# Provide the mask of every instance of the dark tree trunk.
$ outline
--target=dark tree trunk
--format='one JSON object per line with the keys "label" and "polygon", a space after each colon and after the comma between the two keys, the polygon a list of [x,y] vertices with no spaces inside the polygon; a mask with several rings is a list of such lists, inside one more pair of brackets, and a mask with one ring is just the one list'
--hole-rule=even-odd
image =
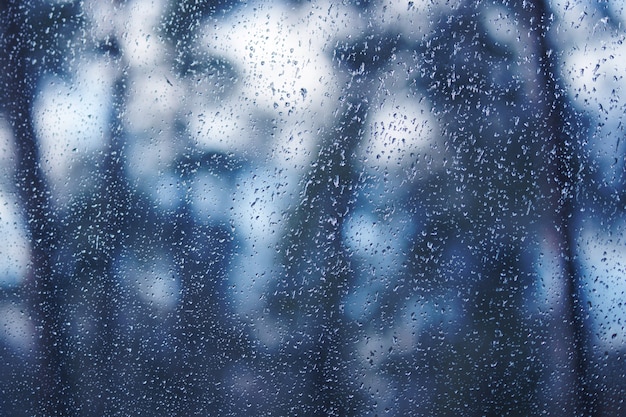
{"label": "dark tree trunk", "polygon": [[542,86],[541,97],[543,101],[541,117],[542,117],[548,142],[547,150],[553,154],[548,157],[549,165],[549,191],[554,217],[554,224],[565,284],[565,322],[570,326],[572,345],[568,352],[575,378],[576,415],[585,417],[597,415],[589,382],[589,376],[585,321],[581,276],[576,253],[576,238],[574,209],[576,189],[576,176],[579,171],[574,127],[576,126],[572,112],[565,103],[565,92],[560,85],[555,50],[550,44],[549,23],[550,10],[546,0],[538,0],[531,3],[531,28],[536,47],[540,68],[539,81]]}
{"label": "dark tree trunk", "polygon": [[[354,333],[344,314],[341,301],[351,286],[353,273],[342,240],[343,225],[356,199],[357,175],[353,170],[350,161],[361,138],[367,110],[366,100],[354,99],[348,103],[334,130],[325,138],[303,192],[303,200],[294,214],[294,225],[284,242],[285,251],[294,255],[284,260],[289,278],[287,285],[276,292],[281,297],[278,315],[292,316],[299,328],[293,328],[293,335],[298,335],[300,328],[305,327],[311,336],[311,345],[303,353],[297,345],[285,351],[287,355],[297,356],[298,373],[304,376],[301,387],[304,400],[290,406],[306,415],[355,416],[365,401],[359,394],[358,389],[348,383],[354,372],[348,365],[354,357],[348,341]],[[298,297],[302,298],[296,302],[291,301]]]}
{"label": "dark tree trunk", "polygon": [[58,235],[51,203],[50,191],[41,168],[38,147],[31,114],[37,76],[30,57],[31,53],[29,45],[34,35],[28,20],[28,7],[16,1],[7,5],[5,16],[7,26],[5,34],[6,50],[8,57],[8,72],[6,76],[5,104],[15,139],[16,187],[20,196],[31,245],[31,260],[30,305],[36,331],[36,356],[38,367],[34,389],[37,395],[34,413],[43,416],[70,416],[73,410],[70,365],[68,361],[68,344],[64,322],[63,299],[64,291],[57,279],[53,257]]}

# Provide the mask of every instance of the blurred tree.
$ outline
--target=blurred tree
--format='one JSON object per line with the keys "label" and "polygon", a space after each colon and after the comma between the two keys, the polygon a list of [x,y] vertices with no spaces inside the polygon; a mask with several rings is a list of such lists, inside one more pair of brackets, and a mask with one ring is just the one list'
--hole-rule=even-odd
{"label": "blurred tree", "polygon": [[346,316],[343,301],[354,281],[348,253],[342,241],[342,230],[346,217],[353,207],[358,187],[358,177],[351,160],[361,137],[367,109],[366,101],[362,96],[345,100],[332,131],[326,133],[310,171],[302,181],[303,186],[300,203],[289,216],[289,221],[280,249],[283,272],[269,290],[269,313],[274,316],[281,333],[281,346],[272,359],[282,375],[277,384],[280,391],[287,389],[293,393],[278,408],[283,414],[348,416],[361,414],[365,403],[364,394],[358,386],[358,360],[353,349],[358,334],[356,326]]}
{"label": "blurred tree", "polygon": [[[525,309],[538,272],[528,260],[536,256],[529,248],[547,238],[542,230],[556,229],[559,252],[564,265],[560,275],[569,288],[564,298],[567,326],[557,325],[558,332],[571,336],[571,351],[549,361],[564,363],[558,372],[575,375],[573,380],[565,377],[565,385],[553,387],[559,394],[559,406],[574,413],[590,410],[585,389],[572,396],[570,385],[584,382],[584,323],[580,317],[580,273],[575,266],[575,235],[571,230],[571,188],[574,181],[576,148],[570,134],[581,125],[563,102],[564,91],[558,84],[558,69],[550,56],[557,53],[545,43],[549,41],[548,10],[542,2],[515,6],[466,2],[437,24],[418,45],[404,40],[403,33],[398,34],[397,50],[414,50],[420,52],[420,75],[412,81],[415,89],[426,92],[442,130],[448,154],[445,169],[421,172],[409,194],[396,193],[398,207],[414,206],[415,224],[422,225],[404,262],[407,266],[383,289],[377,308],[379,319],[369,323],[374,334],[395,326],[401,330],[406,299],[417,299],[416,303],[442,310],[439,314],[429,308],[415,337],[415,348],[391,355],[378,367],[402,386],[398,407],[400,415],[407,412],[442,415],[456,409],[458,413],[481,415],[531,415],[548,406],[540,399],[540,385],[549,377],[543,372],[551,366],[542,359],[541,339],[547,337],[553,347],[557,342],[542,334],[541,318],[528,317]],[[494,35],[494,25],[506,26]],[[504,23],[493,22],[498,14]],[[517,33],[530,33],[526,38]]]}
{"label": "blurred tree", "polygon": [[[185,197],[175,211],[164,224],[164,237],[171,250],[181,285],[175,332],[176,355],[171,361],[174,377],[171,389],[175,394],[172,400],[171,415],[187,415],[192,409],[194,413],[221,414],[228,412],[231,400],[226,386],[221,382],[227,380],[233,363],[249,354],[247,335],[239,321],[234,318],[228,291],[228,279],[230,263],[236,246],[235,236],[230,225],[197,208],[198,200],[219,199],[217,193],[224,193],[231,189],[241,164],[227,154],[207,152],[193,152],[180,157],[173,168],[181,182],[181,187],[187,189]],[[195,196],[190,191],[195,188],[200,190],[200,194]],[[206,189],[202,188],[203,181],[211,185]]]}
{"label": "blurred tree", "polygon": [[59,224],[51,197],[51,190],[42,171],[39,147],[34,130],[32,110],[38,82],[43,69],[60,65],[51,52],[55,46],[45,34],[47,28],[55,27],[59,39],[76,28],[80,23],[73,3],[64,4],[57,9],[20,1],[3,2],[3,72],[3,109],[7,114],[15,138],[16,162],[16,183],[29,233],[31,258],[29,285],[30,308],[36,331],[36,358],[38,362],[32,388],[38,395],[30,414],[72,416],[75,408],[75,383],[69,354],[70,346],[66,325],[67,313],[64,308],[65,282],[55,261],[55,253],[59,249],[60,235]]}
{"label": "blurred tree", "polygon": [[576,196],[580,181],[581,139],[577,138],[577,133],[586,131],[581,122],[583,118],[581,114],[576,114],[571,106],[565,100],[566,94],[560,79],[557,57],[561,54],[551,40],[550,31],[550,16],[553,16],[547,1],[538,0],[530,3],[527,9],[532,46],[538,66],[538,80],[540,100],[537,100],[539,117],[538,124],[547,142],[543,149],[547,164],[544,195],[549,198],[548,212],[552,212],[553,218],[549,220],[556,236],[559,257],[561,261],[565,292],[563,302],[566,315],[564,321],[569,327],[568,347],[567,352],[574,374],[575,407],[572,414],[582,416],[594,416],[598,415],[591,389],[588,365],[590,358],[587,353],[589,332],[587,330],[585,303],[582,291],[583,285],[583,278],[576,249],[579,238],[577,228],[578,219],[575,214]]}

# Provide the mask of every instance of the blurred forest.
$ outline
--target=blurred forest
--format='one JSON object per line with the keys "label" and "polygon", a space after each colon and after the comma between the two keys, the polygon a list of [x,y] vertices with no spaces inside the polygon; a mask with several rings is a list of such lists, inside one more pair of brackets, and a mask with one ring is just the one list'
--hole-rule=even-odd
{"label": "blurred forest", "polygon": [[0,415],[13,416],[256,416],[260,415],[361,416],[626,416],[626,294],[623,274],[626,184],[623,98],[626,12],[621,2],[374,1],[88,0],[10,0],[0,3],[0,171],[0,376]]}

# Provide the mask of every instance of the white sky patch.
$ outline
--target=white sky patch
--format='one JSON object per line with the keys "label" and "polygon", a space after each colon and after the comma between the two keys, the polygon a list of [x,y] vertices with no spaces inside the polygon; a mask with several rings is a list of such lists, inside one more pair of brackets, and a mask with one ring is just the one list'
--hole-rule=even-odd
{"label": "white sky patch", "polygon": [[579,0],[571,1],[551,0],[549,5],[555,16],[552,21],[555,25],[553,34],[557,36],[562,36],[567,42],[576,41],[586,41],[593,32],[594,28],[598,23],[600,19],[595,10],[595,7],[588,2]]}
{"label": "white sky patch", "polygon": [[34,339],[33,337],[34,329],[26,313],[27,307],[5,302],[0,305],[0,337],[7,343],[15,349],[19,351],[27,351],[32,348]]}
{"label": "white sky patch", "polygon": [[[557,27],[552,31],[559,41],[559,50],[565,52],[558,55],[562,78],[571,100],[586,112],[599,118],[608,119],[623,115],[623,101],[619,99],[626,82],[623,76],[623,64],[626,53],[626,47],[619,36],[607,30],[608,21],[599,13],[596,7],[585,2],[552,3],[552,8],[558,16],[553,19]],[[612,5],[619,2],[608,2]]]}
{"label": "white sky patch", "polygon": [[399,95],[394,98],[389,97],[377,108],[372,109],[372,115],[368,123],[367,134],[361,154],[361,159],[366,167],[378,171],[393,171],[406,169],[426,155],[433,156],[435,153],[432,147],[438,140],[438,134],[437,124],[425,103],[420,103],[417,97],[403,97]]}
{"label": "white sky patch", "polygon": [[625,224],[608,234],[608,230],[597,229],[585,230],[582,235],[580,257],[583,261],[585,281],[584,285],[585,295],[589,303],[585,305],[585,310],[588,310],[594,324],[593,332],[599,344],[608,350],[621,350],[626,344],[626,242],[621,237],[626,229]]}
{"label": "white sky patch", "polygon": [[116,31],[118,26],[122,23],[122,18],[126,15],[122,12],[122,8],[114,2],[95,0],[83,0],[83,6],[82,8],[85,12],[87,18],[90,22],[90,29],[94,39],[102,40]]}
{"label": "white sky patch", "polygon": [[233,217],[241,227],[240,232],[251,241],[271,245],[277,241],[281,234],[279,228],[285,225],[280,211],[287,209],[286,205],[291,197],[290,189],[285,184],[286,178],[265,169],[259,169],[239,179],[237,187],[231,202],[233,209]]}
{"label": "white sky patch", "polygon": [[228,152],[236,151],[242,153],[258,146],[259,138],[251,134],[251,115],[242,110],[242,106],[237,106],[232,103],[227,102],[220,105],[210,106],[206,106],[199,111],[197,110],[193,111],[189,114],[188,123],[189,131],[192,137],[195,138],[202,147],[215,151]]}
{"label": "white sky patch", "polygon": [[542,311],[559,310],[559,304],[565,296],[565,285],[563,276],[564,266],[556,244],[551,238],[551,234],[547,232],[546,239],[540,241],[538,251],[532,255],[537,259],[535,268],[536,268],[538,279],[535,285],[535,301],[532,305],[537,307]]}
{"label": "white sky patch", "polygon": [[311,7],[303,7],[299,9],[291,9],[281,4],[261,4],[256,11],[249,8],[242,9],[242,14],[237,14],[223,22],[210,22],[203,30],[203,40],[209,52],[226,58],[240,66],[245,79],[244,84],[251,98],[261,110],[285,114],[292,109],[297,113],[303,111],[322,110],[326,104],[331,112],[335,107],[339,89],[334,78],[330,54],[324,48],[329,35],[319,15],[321,11]]}
{"label": "white sky patch", "polygon": [[11,187],[14,182],[15,156],[15,142],[12,129],[8,121],[0,114],[0,191],[4,187]]}
{"label": "white sky patch", "polygon": [[169,269],[155,269],[141,274],[138,278],[138,287],[141,298],[163,309],[170,309],[174,308],[178,300],[178,296],[180,284],[177,279],[173,277]]}
{"label": "white sky patch", "polygon": [[124,57],[128,62],[130,66],[137,68],[153,68],[159,65],[166,59],[167,50],[164,46],[166,42],[155,32],[159,25],[165,5],[164,0],[136,0],[130,2],[121,12],[124,22],[123,31],[124,35],[120,39],[124,53]]}
{"label": "white sky patch", "polygon": [[179,176],[169,171],[163,172],[155,178],[153,180],[147,188],[150,192],[151,197],[158,202],[160,206],[166,210],[171,210],[176,209],[179,205],[184,203],[185,192]]}
{"label": "white sky patch", "polygon": [[510,48],[514,48],[516,49],[521,46],[522,42],[519,42],[520,35],[520,27],[519,23],[515,17],[506,7],[489,5],[489,6],[484,7],[484,17],[483,21],[488,32],[494,39]]}
{"label": "white sky patch", "polygon": [[[352,8],[325,4],[304,4],[293,7],[280,3],[263,3],[255,3],[255,8],[244,6],[222,21],[208,20],[199,31],[203,50],[217,58],[228,61],[239,75],[237,82],[233,84],[232,104],[221,102],[219,107],[229,109],[215,118],[215,110],[202,122],[208,124],[197,138],[211,146],[220,140],[236,150],[249,148],[254,140],[258,146],[260,134],[268,136],[257,124],[259,120],[272,120],[274,131],[257,151],[264,152],[277,164],[286,168],[303,167],[309,162],[320,139],[318,132],[332,121],[332,115],[340,106],[341,82],[333,68],[332,49],[337,38],[354,27],[350,25],[359,21]],[[261,129],[247,135],[240,130],[248,127]]]}
{"label": "white sky patch", "polygon": [[76,79],[70,81],[54,76],[45,78],[42,83],[41,91],[34,104],[34,126],[40,145],[42,164],[45,172],[49,174],[53,183],[65,182],[68,170],[78,154],[88,154],[101,148],[109,134],[108,129],[112,90],[112,73],[104,60],[83,61],[77,70]]}
{"label": "white sky patch", "polygon": [[612,45],[602,41],[602,44],[587,45],[583,48],[576,48],[566,55],[564,69],[565,78],[571,98],[580,106],[592,114],[596,114],[600,118],[607,116],[612,117],[623,114],[623,102],[620,97],[626,83],[623,64],[626,53],[626,46],[616,44]]}
{"label": "white sky patch", "polygon": [[147,303],[164,310],[168,310],[174,308],[179,300],[180,282],[178,275],[175,271],[175,266],[161,253],[162,258],[157,256],[149,259],[139,259],[132,255],[125,259],[120,264],[120,268],[122,279],[126,281],[126,284],[134,288],[140,299]]}
{"label": "white sky patch", "polygon": [[598,165],[605,184],[615,187],[621,187],[620,179],[623,175],[625,162],[623,157],[626,147],[624,140],[624,116],[626,109],[623,98],[626,87],[623,62],[626,57],[626,46],[620,44],[621,40],[604,39],[582,44],[575,48],[566,56],[563,74],[570,99],[591,119],[592,138],[584,145],[589,149],[589,155]]}
{"label": "white sky patch", "polygon": [[345,243],[356,255],[366,257],[373,257],[375,253],[393,237],[386,229],[384,225],[380,223],[374,215],[363,211],[357,211],[347,218],[343,228],[343,231]]}
{"label": "white sky patch", "polygon": [[376,9],[370,15],[377,16],[376,21],[372,23],[379,27],[378,31],[390,31],[396,33],[400,33],[402,37],[409,41],[420,42],[425,34],[431,33],[434,27],[438,22],[442,15],[448,16],[453,13],[453,7],[460,2],[424,0],[407,1],[388,0],[377,2],[372,6]]}
{"label": "white sky patch", "polygon": [[29,261],[30,249],[26,228],[21,215],[21,208],[15,188],[14,177],[15,161],[14,136],[7,121],[0,116],[0,234],[1,238],[0,243],[0,287],[20,285],[26,275]]}
{"label": "white sky patch", "polygon": [[232,200],[233,192],[229,178],[225,175],[217,175],[205,172],[200,172],[195,175],[193,180],[190,185],[192,206],[196,216],[201,219],[207,219],[213,222],[226,219],[229,214],[229,209],[232,205]]}
{"label": "white sky patch", "polygon": [[236,188],[232,201],[232,222],[235,226],[237,234],[242,237],[234,262],[233,273],[230,278],[235,286],[241,290],[234,293],[239,310],[246,313],[254,309],[262,307],[263,303],[262,295],[268,281],[275,278],[271,269],[277,267],[277,256],[283,256],[277,253],[277,246],[287,224],[286,213],[293,194],[289,191],[290,187],[286,183],[287,178],[275,171],[270,171],[265,168],[247,174],[238,179]]}
{"label": "white sky patch", "polygon": [[125,120],[131,133],[138,133],[148,131],[163,131],[171,129],[181,105],[183,91],[171,73],[163,63],[159,65],[148,69],[139,68],[134,71],[129,88],[129,97],[126,107]]}
{"label": "white sky patch", "polygon": [[411,230],[411,225],[404,223],[402,219],[406,219],[406,212],[399,211],[386,220],[380,218],[374,214],[363,210],[357,210],[347,218],[343,226],[342,235],[351,257],[359,260],[362,265],[363,271],[356,290],[350,293],[345,300],[347,313],[351,318],[365,320],[373,314],[375,306],[378,300],[378,293],[383,292],[386,286],[395,284],[391,282],[398,274],[402,266],[402,259],[407,243],[405,237],[411,235],[405,231]]}
{"label": "white sky patch", "polygon": [[22,281],[26,273],[29,261],[30,250],[30,246],[27,239],[25,226],[19,214],[19,208],[15,196],[7,193],[0,188],[0,235],[2,238],[0,241],[0,287],[19,285]]}

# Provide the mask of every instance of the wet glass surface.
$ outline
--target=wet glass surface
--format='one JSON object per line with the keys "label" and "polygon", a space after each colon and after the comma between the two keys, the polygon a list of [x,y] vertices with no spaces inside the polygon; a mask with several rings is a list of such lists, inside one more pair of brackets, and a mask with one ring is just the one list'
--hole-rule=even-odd
{"label": "wet glass surface", "polygon": [[327,1],[11,0],[0,5],[0,95],[0,416],[177,416],[312,415],[626,416],[624,239],[626,190],[623,92],[626,15],[620,2],[364,1],[336,3]]}

